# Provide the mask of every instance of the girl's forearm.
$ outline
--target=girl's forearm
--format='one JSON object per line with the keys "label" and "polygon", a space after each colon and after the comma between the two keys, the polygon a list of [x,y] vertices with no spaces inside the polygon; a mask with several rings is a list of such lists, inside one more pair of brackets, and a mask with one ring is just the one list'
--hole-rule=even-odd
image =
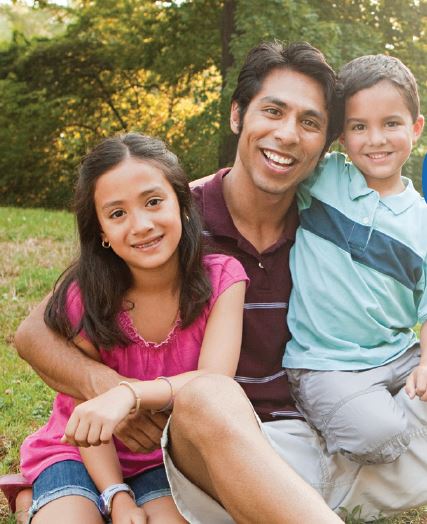
{"label": "girl's forearm", "polygon": [[99,491],[101,492],[113,484],[121,483],[123,482],[123,478],[116,450],[112,441],[108,443],[97,446],[93,446],[86,448],[81,447],[79,450],[84,464],[89,474]]}
{"label": "girl's forearm", "polygon": [[196,370],[169,377],[166,378],[169,380],[160,379],[145,381],[140,381],[130,382],[137,396],[141,399],[141,408],[152,410],[160,410],[173,403],[173,398],[185,384],[194,378],[208,372],[205,370]]}

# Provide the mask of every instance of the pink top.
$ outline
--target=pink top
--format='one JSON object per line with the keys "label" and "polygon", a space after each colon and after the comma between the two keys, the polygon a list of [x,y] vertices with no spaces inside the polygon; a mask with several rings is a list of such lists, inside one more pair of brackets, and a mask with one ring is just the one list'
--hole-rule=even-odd
{"label": "pink top", "polygon": [[[130,317],[125,311],[119,312],[119,323],[131,340],[130,346],[124,347],[115,347],[108,351],[101,349],[100,353],[102,361],[123,376],[145,380],[150,380],[162,375],[171,376],[197,369],[200,350],[209,314],[219,295],[234,283],[248,279],[241,264],[233,258],[223,255],[206,255],[204,261],[212,286],[212,295],[199,317],[187,328],[181,329],[178,321],[166,339],[159,344],[146,341],[137,333]],[[21,447],[21,472],[32,483],[44,469],[53,464],[65,460],[81,461],[79,450],[73,446],[59,443],[67,422],[74,408],[74,403],[71,397],[60,393],[55,398],[51,415],[47,424],[25,439]],[[162,464],[162,454],[160,450],[145,454],[130,452],[118,439],[114,439],[124,478],[132,477],[143,471]],[[71,322],[75,325],[81,317],[83,308],[78,287],[73,285],[69,290],[68,305],[68,312]]]}

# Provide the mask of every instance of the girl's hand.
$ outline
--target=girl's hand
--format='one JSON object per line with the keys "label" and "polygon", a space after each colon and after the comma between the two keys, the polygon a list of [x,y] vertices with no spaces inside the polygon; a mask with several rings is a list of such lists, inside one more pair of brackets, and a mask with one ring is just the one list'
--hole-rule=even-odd
{"label": "girl's hand", "polygon": [[412,400],[417,395],[422,401],[427,401],[427,365],[419,365],[414,369],[408,377],[406,382],[405,391]]}
{"label": "girl's hand", "polygon": [[135,399],[130,390],[123,386],[118,386],[90,400],[78,405],[74,410],[66,426],[61,442],[67,442],[73,445],[83,447],[94,446],[109,442],[111,440],[114,429],[129,413],[134,406]]}
{"label": "girl's hand", "polygon": [[112,524],[147,524],[146,516],[144,510],[136,505],[135,503],[128,493],[120,492],[114,496],[112,503],[112,509],[111,516]]}

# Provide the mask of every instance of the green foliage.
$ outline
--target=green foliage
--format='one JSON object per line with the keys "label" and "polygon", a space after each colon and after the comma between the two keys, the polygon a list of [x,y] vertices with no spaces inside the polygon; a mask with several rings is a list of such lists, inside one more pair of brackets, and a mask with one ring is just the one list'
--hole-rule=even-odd
{"label": "green foliage", "polygon": [[[412,69],[419,82],[422,107],[427,104],[427,50],[424,37],[427,11],[427,0],[344,0],[338,3],[332,0],[197,0],[154,2],[150,0],[75,0],[70,8],[55,7],[45,2],[35,2],[33,9],[19,4],[0,7],[0,202],[9,205],[26,205],[64,208],[68,206],[80,157],[102,137],[127,130],[137,130],[164,138],[181,158],[190,179],[203,176],[217,169],[219,148],[225,150],[227,143],[229,102],[238,71],[248,50],[262,39],[305,40],[320,48],[334,67],[338,68],[347,61],[362,54],[383,52],[397,55]],[[426,139],[422,139],[404,170],[421,189],[421,165]],[[231,50],[233,62],[231,66],[224,59],[226,50]],[[1,47],[1,34],[8,36],[8,47]],[[226,13],[234,14],[230,25],[223,17]],[[235,10],[225,11],[231,5]]]}

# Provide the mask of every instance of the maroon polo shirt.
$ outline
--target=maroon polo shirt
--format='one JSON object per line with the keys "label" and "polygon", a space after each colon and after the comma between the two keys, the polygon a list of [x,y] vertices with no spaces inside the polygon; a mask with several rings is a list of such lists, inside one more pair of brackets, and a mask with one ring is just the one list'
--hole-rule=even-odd
{"label": "maroon polo shirt", "polygon": [[196,186],[192,192],[204,221],[205,234],[211,247],[216,251],[234,256],[242,263],[250,279],[250,285],[245,298],[242,348],[236,378],[247,394],[260,418],[264,421],[268,421],[291,417],[300,417],[291,398],[286,373],[282,366],[282,359],[285,346],[290,337],[286,319],[291,288],[291,278],[289,266],[289,253],[295,239],[295,233],[298,223],[298,216],[295,202],[286,214],[285,227],[280,240],[261,254],[239,232],[233,222],[225,203],[222,187],[222,179],[230,169],[222,169],[204,185]]}

